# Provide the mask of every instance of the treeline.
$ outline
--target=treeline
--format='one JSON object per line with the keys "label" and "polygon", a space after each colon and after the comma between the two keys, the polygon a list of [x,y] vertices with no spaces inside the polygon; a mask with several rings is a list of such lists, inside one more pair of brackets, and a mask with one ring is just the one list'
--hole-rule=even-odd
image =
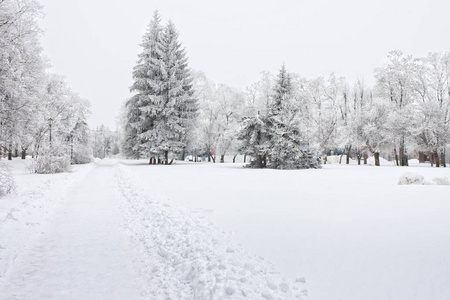
{"label": "treeline", "polygon": [[324,164],[331,149],[347,154],[347,163],[351,155],[360,164],[362,159],[373,155],[376,165],[380,165],[380,156],[385,155],[393,158],[398,166],[408,166],[408,158],[417,157],[418,151],[428,154],[436,166],[445,165],[445,150],[450,141],[450,53],[431,53],[425,58],[415,58],[397,51],[389,52],[385,64],[374,70],[375,82],[373,86],[365,86],[363,79],[353,83],[333,74],[326,78],[307,79],[295,73],[289,73],[283,65],[277,76],[264,71],[259,80],[243,91],[210,81],[203,73],[189,71],[187,63],[186,53],[178,39],[178,34],[172,22],[162,25],[159,15],[155,13],[141,44],[143,49],[133,73],[134,83],[131,89],[133,95],[125,104],[123,114],[122,152],[129,157],[137,158],[141,157],[150,158],[150,163],[171,163],[175,157],[183,159],[185,154],[206,156],[208,161],[223,162],[228,155],[235,158],[238,153],[251,157],[251,167],[292,168],[319,167],[318,157]]}
{"label": "treeline", "polygon": [[[432,163],[438,167],[445,164],[445,150],[450,141],[450,53],[431,53],[425,58],[415,58],[404,54],[399,51],[389,52],[385,65],[375,69],[376,82],[373,87],[366,86],[362,80],[352,83],[332,74],[327,78],[306,79],[295,73],[282,74],[286,72],[283,66],[277,77],[270,73],[263,73],[259,81],[253,84],[243,92],[233,90],[235,94],[218,92],[230,89],[210,82],[201,74],[194,82],[200,104],[198,134],[201,138],[197,144],[207,149],[213,148],[222,156],[226,153],[246,153],[252,155],[258,161],[268,155],[267,140],[262,133],[270,131],[266,124],[273,114],[274,105],[279,102],[280,76],[288,76],[290,85],[283,101],[288,107],[283,115],[290,122],[294,122],[302,145],[307,145],[326,161],[327,154],[332,150],[339,149],[349,157],[353,156],[360,164],[363,157],[374,155],[376,165],[380,165],[380,154],[392,157],[398,166],[406,166],[410,157],[416,158],[419,151],[430,155]],[[290,150],[290,156],[295,155],[295,151]],[[227,143],[223,143],[224,137]]]}
{"label": "treeline", "polygon": [[55,157],[55,160],[47,159],[51,162],[60,162],[59,166],[52,168],[43,161],[43,172],[52,172],[71,163],[85,163],[90,161],[92,154],[89,129],[86,121],[90,113],[90,105],[88,101],[80,97],[70,89],[61,76],[48,73],[48,63],[43,57],[40,45],[40,35],[41,31],[37,23],[37,19],[42,13],[42,9],[38,2],[33,0],[2,0],[0,4],[0,158],[7,156],[10,160],[13,155],[19,153],[24,159],[28,153],[38,158],[44,155]]}

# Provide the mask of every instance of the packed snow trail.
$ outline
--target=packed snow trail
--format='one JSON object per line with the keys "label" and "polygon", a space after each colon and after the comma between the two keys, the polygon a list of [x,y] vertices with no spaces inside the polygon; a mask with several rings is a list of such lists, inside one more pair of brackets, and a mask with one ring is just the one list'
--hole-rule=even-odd
{"label": "packed snow trail", "polygon": [[0,288],[0,299],[140,299],[137,275],[135,275],[131,257],[133,252],[129,249],[128,237],[122,228],[122,214],[120,209],[121,199],[115,192],[114,186],[114,166],[103,165],[95,168],[80,182],[73,188],[67,200],[51,224],[50,230],[44,234],[35,245],[16,259],[14,265],[4,281],[4,286]]}
{"label": "packed snow trail", "polygon": [[[207,220],[205,211],[187,209],[170,205],[150,181],[138,181],[126,165],[118,163],[108,165],[102,162],[88,172],[79,174],[81,180],[75,181],[71,173],[66,181],[52,180],[60,177],[44,177],[53,181],[48,187],[49,192],[37,197],[39,205],[21,207],[22,213],[0,223],[0,234],[9,228],[17,237],[9,241],[0,239],[0,260],[5,262],[0,280],[0,300],[112,299],[191,300],[231,299],[238,300],[271,300],[302,299],[306,296],[305,279],[300,277],[293,281],[283,278],[282,274],[275,271],[271,263],[247,252],[234,242],[232,238]],[[11,211],[20,202],[30,200],[21,196],[8,199]],[[59,204],[59,209],[49,212],[46,219],[40,215],[55,201]],[[37,237],[22,243],[30,232],[35,232]],[[26,223],[26,215],[32,216],[35,223]],[[157,172],[157,168],[146,165],[150,172]],[[71,189],[63,189],[62,185],[72,185]],[[64,195],[57,196],[57,191]]]}

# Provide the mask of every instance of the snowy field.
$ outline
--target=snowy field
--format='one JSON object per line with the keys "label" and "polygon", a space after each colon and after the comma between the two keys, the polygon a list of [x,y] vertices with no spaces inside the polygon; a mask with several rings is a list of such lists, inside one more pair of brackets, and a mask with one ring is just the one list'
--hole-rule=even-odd
{"label": "snowy field", "polygon": [[416,167],[326,165],[320,170],[296,170],[288,171],[243,169],[241,164],[207,164],[183,163],[171,167],[138,165],[133,161],[126,167],[136,175],[135,179],[170,203],[205,211],[210,219],[226,231],[234,233],[234,237],[244,248],[273,262],[277,270],[290,279],[306,277],[309,299],[344,299],[348,300],[375,299],[448,299],[450,292],[448,282],[450,275],[450,186],[397,186],[399,177],[406,172],[417,172],[430,181],[435,176],[450,176],[450,169],[436,169],[424,164]]}
{"label": "snowy field", "polygon": [[0,299],[309,299],[313,300],[344,299],[448,299],[450,271],[450,187],[433,185],[397,185],[399,177],[406,172],[418,172],[428,181],[437,176],[450,176],[450,169],[438,169],[416,164],[406,168],[387,166],[380,167],[330,164],[319,170],[301,170],[289,171],[244,169],[241,164],[178,163],[171,166],[148,166],[145,161],[101,161],[88,165],[74,167],[71,173],[48,175],[28,174],[24,161],[15,159],[7,164],[13,169],[17,187],[16,193],[0,198]]}

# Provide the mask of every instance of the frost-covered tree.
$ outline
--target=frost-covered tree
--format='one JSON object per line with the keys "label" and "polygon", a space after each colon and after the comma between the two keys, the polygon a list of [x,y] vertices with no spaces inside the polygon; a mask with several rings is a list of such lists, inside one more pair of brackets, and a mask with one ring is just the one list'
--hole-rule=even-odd
{"label": "frost-covered tree", "polygon": [[410,56],[404,56],[402,52],[398,51],[391,51],[388,56],[388,63],[383,67],[376,69],[375,76],[377,80],[376,91],[378,96],[388,102],[391,107],[390,117],[388,119],[391,137],[390,138],[393,142],[394,149],[397,165],[404,166],[408,166],[408,158],[406,146],[408,142],[412,139],[411,128],[411,107],[409,107],[414,101],[416,96],[417,74],[417,60]]}
{"label": "frost-covered tree", "polygon": [[244,102],[244,96],[242,92],[223,84],[217,84],[208,79],[202,72],[195,72],[193,84],[196,92],[194,97],[198,99],[199,107],[196,125],[195,136],[196,144],[191,146],[192,150],[199,149],[208,156],[208,161],[216,162],[216,154],[220,155],[220,162],[224,162],[225,155],[230,153],[237,154],[237,136],[236,132],[239,126],[239,122],[242,117]]}
{"label": "frost-covered tree", "polygon": [[[327,81],[321,77],[310,81],[303,80],[299,82],[298,96],[302,101],[300,109],[302,120],[302,126],[307,129],[308,143],[315,148],[325,157],[329,149],[334,147],[337,143],[338,111],[338,105],[344,94],[343,90],[345,86],[342,78],[338,78],[332,73]],[[351,145],[345,145],[347,149],[351,149]]]}
{"label": "frost-covered tree", "polygon": [[254,158],[249,165],[250,167],[259,168],[263,168],[267,167],[268,160],[271,150],[272,143],[270,142],[271,138],[268,132],[268,122],[267,117],[261,116],[259,112],[254,116],[245,117],[242,122],[242,126],[239,132],[238,139],[242,142],[239,151],[244,154]]}
{"label": "frost-covered tree", "polygon": [[139,56],[138,64],[135,68],[133,74],[134,82],[131,91],[136,93],[126,104],[128,118],[125,133],[125,140],[127,152],[151,156],[150,162],[155,162],[154,156],[163,156],[165,164],[170,164],[168,155],[182,152],[187,144],[188,130],[192,128],[191,123],[196,116],[197,106],[196,100],[193,96],[193,90],[185,51],[178,39],[178,33],[173,23],[169,22],[164,28],[160,24],[160,17],[156,11],[142,42],[143,51]]}
{"label": "frost-covered tree", "polygon": [[119,135],[117,131],[112,131],[107,127],[103,125],[96,128],[93,132],[93,147],[94,157],[102,159],[106,157],[110,157],[110,156],[119,154]]}
{"label": "frost-covered tree", "polygon": [[254,167],[268,167],[280,169],[315,168],[320,167],[318,160],[308,146],[302,139],[298,102],[294,95],[291,77],[283,65],[276,80],[268,108],[267,115],[262,117],[258,114],[254,116],[247,117],[242,128],[239,136],[242,141],[241,152],[251,155],[254,155],[254,159],[249,166]]}
{"label": "frost-covered tree", "polygon": [[287,71],[284,65],[283,65],[278,75],[274,88],[274,93],[272,97],[272,101],[269,107],[268,118],[268,129],[270,140],[270,167],[280,169],[315,168],[320,167],[319,161],[309,148],[309,145],[305,144],[302,139],[299,117],[299,111],[294,94],[290,75]]}
{"label": "frost-covered tree", "polygon": [[41,7],[35,0],[5,0],[0,2],[0,153],[6,151],[10,160],[13,150],[19,148],[22,143],[30,144],[29,128],[34,118],[32,111],[38,101],[42,82],[45,76],[44,71],[44,60],[42,59],[39,41],[39,29],[37,25],[37,20]]}
{"label": "frost-covered tree", "polygon": [[425,58],[421,59],[421,66],[418,80],[419,82],[417,90],[420,95],[420,100],[418,100],[415,107],[414,130],[414,136],[419,150],[429,153],[431,158],[431,164],[435,163],[438,168],[441,164],[446,167],[445,156],[445,149],[450,140],[450,53],[446,53],[431,53]]}
{"label": "frost-covered tree", "polygon": [[217,91],[216,95],[217,97],[218,112],[219,112],[217,121],[218,125],[218,139],[216,147],[216,151],[220,154],[220,162],[224,163],[225,155],[229,152],[233,152],[237,150],[237,137],[236,132],[238,131],[239,121],[242,117],[240,107],[244,101],[243,94],[239,91],[222,84],[217,87]]}

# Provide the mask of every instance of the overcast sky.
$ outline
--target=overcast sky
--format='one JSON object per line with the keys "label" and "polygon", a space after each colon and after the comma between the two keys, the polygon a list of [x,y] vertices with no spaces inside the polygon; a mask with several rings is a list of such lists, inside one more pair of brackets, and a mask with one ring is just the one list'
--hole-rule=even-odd
{"label": "overcast sky", "polygon": [[388,0],[369,1],[355,0],[300,0],[244,1],[178,0],[172,1],[136,0],[39,0],[44,6],[45,17],[42,21],[42,27],[45,31],[42,41],[44,53],[50,60],[54,71],[64,76],[72,89],[91,101],[92,107],[91,127],[103,124],[113,128],[121,105],[130,96],[129,89],[132,82],[131,73],[140,51],[139,44],[155,9],[159,10],[164,23],[171,18],[180,33],[180,40],[187,50],[190,68],[202,71],[212,80],[242,89],[258,80],[260,71],[276,72],[284,62],[288,70],[309,78],[328,75],[333,72],[352,81],[361,78],[371,85],[373,81],[373,69],[383,64],[388,52],[396,49],[415,56],[423,56],[432,51],[450,51],[450,23],[447,18],[450,11],[450,1]]}

